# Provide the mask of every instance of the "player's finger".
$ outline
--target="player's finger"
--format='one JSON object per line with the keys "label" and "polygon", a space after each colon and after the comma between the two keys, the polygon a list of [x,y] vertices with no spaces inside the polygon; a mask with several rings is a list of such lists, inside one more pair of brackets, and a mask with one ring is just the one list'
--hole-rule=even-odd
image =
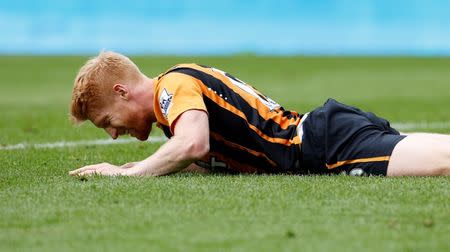
{"label": "player's finger", "polygon": [[96,170],[96,167],[90,166],[86,167],[80,168],[79,169],[68,172],[70,173],[68,174],[74,176],[79,175],[84,172],[87,171],[92,170]]}
{"label": "player's finger", "polygon": [[93,169],[91,170],[87,170],[82,172],[76,175],[81,176],[89,176],[97,174],[99,174],[97,170]]}
{"label": "player's finger", "polygon": [[83,167],[69,172],[70,175],[76,175],[87,170],[94,169],[96,169],[99,165],[103,165],[103,163],[101,164],[97,164],[85,166]]}
{"label": "player's finger", "polygon": [[76,175],[88,169],[85,167],[82,168],[78,168],[80,169],[73,170],[69,172],[69,175]]}

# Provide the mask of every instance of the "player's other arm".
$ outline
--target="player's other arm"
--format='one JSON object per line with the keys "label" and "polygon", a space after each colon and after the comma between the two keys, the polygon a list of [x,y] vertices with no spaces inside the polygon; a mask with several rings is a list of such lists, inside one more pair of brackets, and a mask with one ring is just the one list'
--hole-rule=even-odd
{"label": "player's other arm", "polygon": [[[187,173],[193,173],[206,174],[211,172],[209,170],[199,166],[194,163],[191,164],[178,172]],[[122,168],[130,168],[134,166],[140,162],[130,162],[120,166]]]}
{"label": "player's other arm", "polygon": [[208,116],[206,112],[202,110],[188,110],[179,116],[179,118],[175,121],[174,132],[174,136],[167,142],[155,153],[146,159],[125,170],[125,175],[136,176],[156,176],[168,174],[180,171],[184,169],[201,158],[209,152],[209,129]]}

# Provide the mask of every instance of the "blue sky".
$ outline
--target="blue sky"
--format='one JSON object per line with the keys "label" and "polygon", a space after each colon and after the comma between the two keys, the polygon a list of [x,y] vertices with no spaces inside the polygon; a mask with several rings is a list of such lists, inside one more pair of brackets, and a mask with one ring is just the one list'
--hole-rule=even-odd
{"label": "blue sky", "polygon": [[27,1],[0,1],[0,54],[91,54],[103,49],[115,50],[131,54],[230,54],[244,52],[287,55],[296,54],[340,54],[349,55],[360,54],[383,55],[450,55],[450,1],[439,0],[419,1],[354,0],[294,1],[245,1],[229,0],[202,1],[192,0],[164,1],[153,1],[131,0],[125,1],[47,0]]}

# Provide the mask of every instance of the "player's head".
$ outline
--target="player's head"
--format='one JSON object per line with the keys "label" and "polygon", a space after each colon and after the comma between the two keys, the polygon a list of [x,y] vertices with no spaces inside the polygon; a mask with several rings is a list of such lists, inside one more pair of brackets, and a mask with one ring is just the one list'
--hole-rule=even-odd
{"label": "player's head", "polygon": [[145,77],[131,60],[125,56],[114,52],[101,52],[98,56],[87,61],[81,68],[75,79],[70,108],[71,120],[78,123],[88,120],[92,121],[97,127],[105,129],[109,135],[114,138],[127,133],[141,140],[147,139],[151,129],[151,124],[147,115],[143,114],[137,103],[133,94],[143,82]]}

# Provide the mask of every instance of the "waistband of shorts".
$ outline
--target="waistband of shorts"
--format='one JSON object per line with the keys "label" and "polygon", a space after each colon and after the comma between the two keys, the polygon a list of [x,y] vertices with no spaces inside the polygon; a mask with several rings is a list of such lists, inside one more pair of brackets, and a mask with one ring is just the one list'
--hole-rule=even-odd
{"label": "waistband of shorts", "polygon": [[307,117],[308,117],[309,113],[310,112],[306,113],[302,116],[302,117],[297,127],[297,134],[301,141],[302,141],[303,133],[303,124]]}

